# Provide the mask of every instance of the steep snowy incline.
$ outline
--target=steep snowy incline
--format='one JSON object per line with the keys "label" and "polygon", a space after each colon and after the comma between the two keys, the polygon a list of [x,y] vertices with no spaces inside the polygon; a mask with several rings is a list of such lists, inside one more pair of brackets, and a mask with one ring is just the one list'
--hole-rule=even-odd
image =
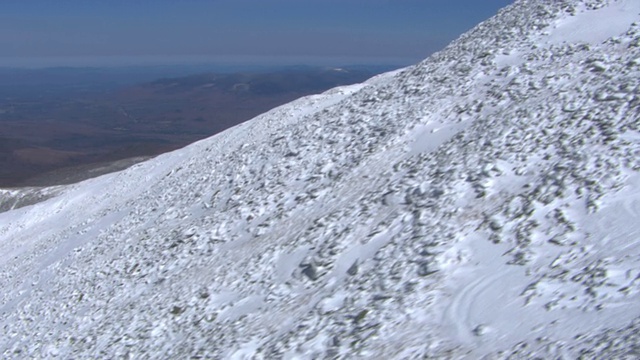
{"label": "steep snowy incline", "polygon": [[[640,6],[633,0],[521,1],[513,4],[420,64],[355,86],[340,88],[285,105],[224,133],[117,173],[43,193],[53,197],[34,205],[0,212],[0,352],[3,358],[384,358],[482,358],[605,358],[637,356],[640,330],[640,59]],[[606,14],[608,27],[599,24],[585,35],[585,25]]]}

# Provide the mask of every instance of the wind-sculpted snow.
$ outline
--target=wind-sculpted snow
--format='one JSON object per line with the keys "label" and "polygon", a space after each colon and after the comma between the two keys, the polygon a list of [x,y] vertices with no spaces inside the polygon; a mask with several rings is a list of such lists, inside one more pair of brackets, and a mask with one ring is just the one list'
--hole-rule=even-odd
{"label": "wind-sculpted snow", "polygon": [[[3,358],[381,358],[612,358],[639,357],[637,336],[640,317],[640,244],[637,220],[640,215],[640,25],[640,5],[630,1],[518,1],[418,65],[356,85],[297,100],[221,134],[117,173],[58,189],[55,198],[0,214],[1,350]],[[609,15],[612,25],[587,38],[575,35],[596,12]]]}

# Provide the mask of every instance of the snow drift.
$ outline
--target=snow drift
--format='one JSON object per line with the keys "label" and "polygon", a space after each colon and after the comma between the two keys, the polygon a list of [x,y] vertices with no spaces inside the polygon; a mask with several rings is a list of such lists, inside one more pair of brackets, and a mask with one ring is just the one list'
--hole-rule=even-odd
{"label": "snow drift", "polygon": [[530,357],[603,358],[640,356],[640,18],[640,3],[634,0],[522,1],[513,4],[420,64],[374,78],[363,84],[336,89],[289,103],[221,134],[123,171],[46,192],[45,201],[0,213],[0,352],[3,358],[379,358],[515,358]]}

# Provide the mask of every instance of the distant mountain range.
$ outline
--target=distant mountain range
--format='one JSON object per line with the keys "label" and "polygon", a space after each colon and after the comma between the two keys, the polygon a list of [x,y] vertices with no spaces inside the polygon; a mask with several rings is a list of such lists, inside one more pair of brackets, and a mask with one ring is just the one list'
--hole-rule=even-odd
{"label": "distant mountain range", "polygon": [[92,69],[0,70],[0,127],[0,186],[41,185],[61,183],[78,180],[79,168],[92,164],[102,168],[105,163],[135,157],[147,157],[178,148],[238,124],[272,108],[302,96],[323,91],[336,86],[361,82],[381,71],[382,67],[370,66],[349,67],[342,69],[296,66],[278,70],[219,74],[208,73],[168,78],[132,85],[133,80],[159,75],[152,69],[126,70]]}

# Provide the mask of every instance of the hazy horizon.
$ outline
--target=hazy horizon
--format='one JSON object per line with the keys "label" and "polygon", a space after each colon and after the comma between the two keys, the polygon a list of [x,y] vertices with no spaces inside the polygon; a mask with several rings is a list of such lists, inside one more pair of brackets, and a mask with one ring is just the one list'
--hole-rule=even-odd
{"label": "hazy horizon", "polygon": [[347,63],[399,63],[403,65],[414,63],[441,49],[462,33],[493,14],[513,0],[489,0],[481,2],[475,0],[435,1],[409,0],[398,1],[382,0],[308,0],[303,2],[290,0],[218,0],[214,1],[192,0],[181,2],[158,0],[123,1],[65,0],[58,1],[33,0],[3,4],[0,16],[0,66],[22,67],[75,66],[117,66],[169,64],[218,61],[297,63],[336,64],[335,59],[348,59]]}
{"label": "hazy horizon", "polygon": [[422,60],[422,58],[378,57],[373,58],[361,57],[293,57],[261,56],[90,56],[80,57],[28,57],[6,58],[0,57],[0,68],[36,69],[60,67],[133,67],[156,66],[183,66],[214,65],[227,66],[232,65],[239,66],[294,66],[298,65],[325,66],[372,65],[406,66]]}

